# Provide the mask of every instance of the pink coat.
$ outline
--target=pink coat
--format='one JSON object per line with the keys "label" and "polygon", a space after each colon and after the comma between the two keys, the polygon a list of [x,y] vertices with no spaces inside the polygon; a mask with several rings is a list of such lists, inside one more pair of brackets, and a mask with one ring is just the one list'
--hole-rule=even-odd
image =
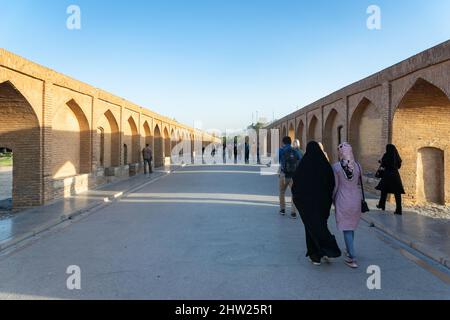
{"label": "pink coat", "polygon": [[337,228],[341,231],[354,231],[357,227],[361,218],[361,204],[362,194],[359,179],[361,173],[358,165],[355,166],[352,180],[347,179],[344,171],[342,168],[340,162],[333,165],[336,186],[333,195]]}

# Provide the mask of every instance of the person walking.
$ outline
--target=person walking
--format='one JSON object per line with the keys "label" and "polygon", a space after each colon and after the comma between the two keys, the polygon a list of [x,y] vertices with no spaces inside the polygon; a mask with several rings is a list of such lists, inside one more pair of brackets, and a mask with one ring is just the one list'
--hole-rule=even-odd
{"label": "person walking", "polygon": [[341,256],[341,252],[338,246],[334,235],[330,233],[327,223],[331,209],[333,192],[335,187],[335,183],[333,170],[317,142],[312,141],[308,143],[305,154],[298,167],[293,179],[293,198],[295,205],[298,209],[305,228],[306,241],[307,251],[306,255],[314,265],[320,265],[322,258],[326,257],[331,258],[336,258]]}
{"label": "person walking", "polygon": [[399,171],[402,165],[402,160],[396,148],[393,144],[388,144],[386,147],[386,152],[380,161],[380,167],[379,171],[381,174],[381,180],[376,189],[381,191],[381,196],[377,208],[385,211],[385,207],[388,194],[394,194],[396,202],[396,209],[394,213],[397,215],[402,215],[402,201],[401,197],[405,192]]}
{"label": "person walking", "polygon": [[149,174],[153,173],[152,166],[152,151],[148,143],[146,146],[142,151],[143,158],[144,164],[144,174],[147,174],[147,164],[149,169]]}
{"label": "person walking", "polygon": [[[298,166],[299,161],[301,160],[301,156],[299,152],[293,149],[291,146],[292,140],[289,136],[283,138],[283,147],[279,149],[279,161],[280,165],[279,180],[279,192],[280,210],[280,214],[284,216],[286,213],[286,204],[285,197],[286,189],[292,187],[293,182],[292,178]],[[292,201],[291,210],[291,218],[297,219],[296,208]]]}
{"label": "person walking", "polygon": [[360,183],[362,169],[360,165],[355,161],[351,145],[347,143],[342,143],[338,148],[339,161],[333,165],[333,169],[335,178],[335,188],[333,194],[336,224],[339,231],[343,232],[345,244],[347,248],[345,262],[350,268],[358,268],[354,247],[354,235],[361,218],[361,197],[362,187]]}

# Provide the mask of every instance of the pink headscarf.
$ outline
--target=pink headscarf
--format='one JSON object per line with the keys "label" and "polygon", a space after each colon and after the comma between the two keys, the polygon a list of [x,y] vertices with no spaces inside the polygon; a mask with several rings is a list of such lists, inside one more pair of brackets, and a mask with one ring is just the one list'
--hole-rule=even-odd
{"label": "pink headscarf", "polygon": [[350,144],[346,142],[340,144],[338,148],[339,158],[341,162],[341,164],[345,167],[347,167],[350,172],[353,172],[355,167],[355,159],[354,157],[352,148]]}

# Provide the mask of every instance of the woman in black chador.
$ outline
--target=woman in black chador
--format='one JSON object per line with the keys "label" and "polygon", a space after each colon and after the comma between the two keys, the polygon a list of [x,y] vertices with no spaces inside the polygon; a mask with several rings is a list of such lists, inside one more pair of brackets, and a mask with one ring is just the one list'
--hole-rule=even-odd
{"label": "woman in black chador", "polygon": [[317,142],[313,141],[307,144],[306,152],[298,167],[293,179],[294,184],[292,190],[294,202],[300,214],[305,227],[307,251],[307,255],[315,265],[320,265],[322,257],[336,258],[341,256],[341,252],[336,242],[335,238],[328,229],[327,221],[329,217],[332,203],[332,196],[335,185],[334,174],[331,166]]}
{"label": "woman in black chador", "polygon": [[381,195],[379,203],[376,207],[384,211],[387,197],[388,194],[394,194],[396,201],[396,209],[395,214],[402,215],[402,206],[401,195],[405,193],[400,175],[399,170],[402,164],[402,160],[395,146],[389,143],[386,147],[386,152],[380,162],[381,163],[379,171],[381,175],[381,180],[376,189],[381,191]]}

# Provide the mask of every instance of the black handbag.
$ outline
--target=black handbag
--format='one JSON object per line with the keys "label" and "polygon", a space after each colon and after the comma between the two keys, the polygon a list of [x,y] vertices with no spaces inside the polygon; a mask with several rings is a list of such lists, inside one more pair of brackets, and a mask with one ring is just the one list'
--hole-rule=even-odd
{"label": "black handbag", "polygon": [[375,177],[378,179],[382,179],[384,174],[385,169],[384,169],[381,165],[375,174]]}
{"label": "black handbag", "polygon": [[369,212],[370,210],[367,203],[365,198],[364,187],[362,177],[362,170],[360,165],[358,163],[358,166],[360,170],[360,177],[359,177],[361,188],[362,193],[361,206],[361,212],[364,213]]}

